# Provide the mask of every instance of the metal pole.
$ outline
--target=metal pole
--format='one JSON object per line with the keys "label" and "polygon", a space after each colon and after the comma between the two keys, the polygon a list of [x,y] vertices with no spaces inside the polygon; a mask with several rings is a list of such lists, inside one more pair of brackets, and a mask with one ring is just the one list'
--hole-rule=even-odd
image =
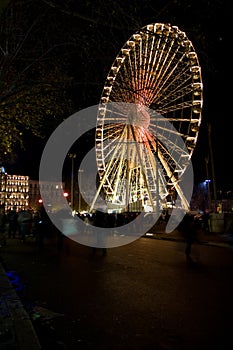
{"label": "metal pole", "polygon": [[80,214],[81,211],[81,202],[82,198],[81,193],[81,182],[82,178],[81,180],[81,174],[83,171],[84,170],[80,169],[77,171],[80,173],[78,181],[79,181],[79,209],[78,209]]}
{"label": "metal pole", "polygon": [[209,161],[208,157],[205,158],[206,166],[206,171],[207,181],[206,179],[207,183],[207,187],[208,203],[207,207],[208,205],[208,210],[209,210],[213,209],[211,207],[211,198],[210,187],[209,172],[208,165]]}
{"label": "metal pole", "polygon": [[74,171],[74,157],[72,157],[72,165],[71,180],[71,207],[73,211],[74,205],[74,192],[73,194],[74,188],[74,181],[73,177]]}
{"label": "metal pole", "polygon": [[212,175],[213,183],[213,188],[214,200],[214,204],[215,208],[214,208],[216,211],[217,199],[216,182],[215,173],[214,160],[213,156],[213,152],[211,138],[211,126],[212,125],[208,124],[208,134],[209,148],[211,164]]}
{"label": "metal pole", "polygon": [[159,173],[158,164],[159,160],[158,155],[158,139],[156,135],[156,212],[158,213],[160,209],[159,202]]}
{"label": "metal pole", "polygon": [[69,154],[69,156],[71,159],[71,208],[73,211],[74,207],[74,159],[76,158],[76,154]]}

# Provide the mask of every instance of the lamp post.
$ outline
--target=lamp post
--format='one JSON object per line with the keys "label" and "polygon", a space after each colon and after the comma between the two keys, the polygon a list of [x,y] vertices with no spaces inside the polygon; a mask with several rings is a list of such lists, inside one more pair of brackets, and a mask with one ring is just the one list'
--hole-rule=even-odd
{"label": "lamp post", "polygon": [[210,188],[210,184],[211,180],[209,178],[209,169],[208,167],[209,159],[207,156],[205,159],[206,168],[206,172],[207,180],[205,180],[205,182],[207,186],[207,196],[208,210],[211,210],[212,209],[211,200]]}
{"label": "lamp post", "polygon": [[210,184],[211,180],[210,179],[206,179],[205,182],[207,189],[207,201],[208,205],[206,206],[208,206],[208,210],[211,210],[211,199],[210,188]]}
{"label": "lamp post", "polygon": [[79,174],[78,180],[79,194],[79,205],[78,203],[79,210],[79,214],[81,211],[81,197],[82,199],[81,192],[81,172],[82,174],[84,170],[80,169],[78,170]]}
{"label": "lamp post", "polygon": [[71,159],[71,207],[73,211],[74,208],[74,159],[76,158],[76,154],[72,153],[70,153],[69,156]]}
{"label": "lamp post", "polygon": [[6,206],[7,192],[7,173],[5,171],[4,166],[0,167],[0,203],[4,207],[4,211],[6,210]]}
{"label": "lamp post", "polygon": [[212,177],[213,183],[212,181],[213,186],[214,204],[214,208],[216,211],[217,201],[217,196],[216,183],[215,172],[214,161],[212,145],[211,134],[211,124],[208,124],[208,139],[209,147],[210,157],[211,165]]}

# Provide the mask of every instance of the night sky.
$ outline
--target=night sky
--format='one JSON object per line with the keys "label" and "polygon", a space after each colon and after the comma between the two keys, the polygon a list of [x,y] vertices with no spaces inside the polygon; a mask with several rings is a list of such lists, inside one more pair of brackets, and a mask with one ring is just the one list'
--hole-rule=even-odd
{"label": "night sky", "polygon": [[[63,40],[71,40],[71,33],[76,40],[76,45],[72,49],[65,47],[56,53],[58,57],[64,59],[68,62],[66,69],[73,79],[73,84],[69,94],[73,100],[73,112],[91,105],[98,104],[108,71],[118,52],[126,41],[138,29],[146,24],[160,22],[176,25],[185,32],[194,45],[201,65],[204,91],[202,123],[197,145],[192,158],[195,176],[195,182],[203,181],[206,177],[205,160],[209,153],[207,124],[211,124],[211,137],[217,188],[232,187],[232,178],[230,170],[232,134],[231,127],[231,88],[232,82],[231,43],[231,28],[233,17],[229,1],[212,0],[178,1],[169,1],[155,0],[126,2],[121,0],[113,1],[49,1],[27,1],[27,16],[31,8],[32,14],[42,15],[45,24],[50,18],[50,23],[40,27],[34,35],[40,38],[40,33],[46,30],[48,35],[43,35],[44,40],[58,42],[62,29]],[[17,159],[4,164],[9,173],[16,172],[27,174],[32,178],[37,178],[41,153],[51,130],[50,130],[43,140],[38,140],[29,133],[25,139],[25,150],[17,151]],[[22,10],[22,19],[26,14]]]}

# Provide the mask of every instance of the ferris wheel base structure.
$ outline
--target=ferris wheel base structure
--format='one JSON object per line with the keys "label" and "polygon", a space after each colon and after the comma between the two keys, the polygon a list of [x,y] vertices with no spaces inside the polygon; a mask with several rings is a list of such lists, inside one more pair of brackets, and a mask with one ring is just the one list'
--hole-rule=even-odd
{"label": "ferris wheel base structure", "polygon": [[127,206],[123,206],[119,204],[109,203],[107,205],[107,213],[111,214],[112,213],[137,213],[146,212],[144,213],[153,212],[157,212],[160,211],[162,213],[163,210],[167,210],[168,212],[172,211],[172,209],[176,208],[176,205],[174,204],[167,203],[162,206],[160,205],[158,209],[158,211],[156,209],[156,204],[153,208],[150,204],[144,203],[143,199],[138,201],[132,202]]}

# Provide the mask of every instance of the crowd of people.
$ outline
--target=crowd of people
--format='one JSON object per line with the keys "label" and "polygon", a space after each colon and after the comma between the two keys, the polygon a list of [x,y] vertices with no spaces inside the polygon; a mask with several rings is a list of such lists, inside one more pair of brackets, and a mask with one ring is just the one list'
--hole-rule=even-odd
{"label": "crowd of people", "polygon": [[[26,238],[30,236],[34,237],[38,247],[43,248],[45,236],[49,230],[48,229],[51,224],[43,206],[37,212],[30,209],[24,209],[18,210],[14,207],[6,212],[4,206],[0,206],[0,247],[6,245],[8,239],[18,239],[22,242],[25,242]],[[186,213],[181,223],[179,224],[178,229],[183,236],[186,242],[185,251],[185,255],[188,261],[192,261],[191,255],[193,244],[198,241],[197,232],[201,229],[209,231],[207,215],[194,215],[190,213]],[[100,211],[96,211],[93,215],[77,215],[89,225],[106,228],[111,227],[120,227],[132,221],[137,223],[137,217],[140,213],[124,213],[118,214],[114,213],[110,214],[104,213]],[[64,234],[57,229],[57,247],[59,251],[63,248]],[[107,249],[103,243],[99,242],[103,255],[107,255]],[[166,211],[161,217],[160,220],[166,223],[168,219]],[[147,222],[150,221],[151,213],[147,213],[144,217]],[[95,255],[97,249],[93,247],[93,255]],[[59,212],[60,217],[62,218],[61,212]],[[151,225],[155,222],[152,220]]]}
{"label": "crowd of people", "polygon": [[20,209],[18,212],[15,206],[7,211],[6,212],[4,206],[0,206],[0,246],[6,245],[7,238],[10,239],[16,239],[16,238],[21,240],[21,242],[25,242],[26,237],[31,235],[35,236],[36,240],[37,240],[39,245],[43,243],[43,232],[42,227],[45,221],[44,214],[42,210],[38,211],[34,211],[30,209]]}

